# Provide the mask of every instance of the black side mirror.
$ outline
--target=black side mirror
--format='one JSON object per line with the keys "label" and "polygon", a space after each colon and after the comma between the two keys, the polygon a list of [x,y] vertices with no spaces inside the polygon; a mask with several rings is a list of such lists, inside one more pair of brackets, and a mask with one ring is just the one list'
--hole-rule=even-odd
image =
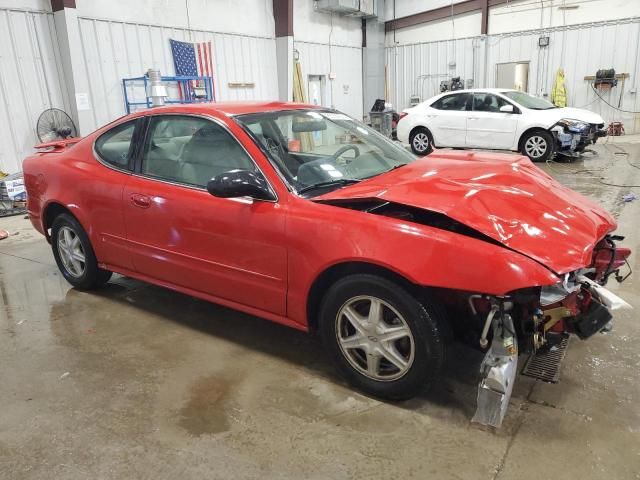
{"label": "black side mirror", "polygon": [[261,173],[247,170],[238,169],[223,173],[210,180],[207,184],[207,190],[211,195],[222,198],[250,197],[259,200],[275,200],[275,197],[270,188],[266,180]]}

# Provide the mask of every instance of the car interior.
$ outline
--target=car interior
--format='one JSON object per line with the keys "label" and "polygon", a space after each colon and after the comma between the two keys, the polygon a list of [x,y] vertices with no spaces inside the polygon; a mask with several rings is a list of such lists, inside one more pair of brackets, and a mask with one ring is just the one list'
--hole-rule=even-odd
{"label": "car interior", "polygon": [[299,187],[345,178],[364,178],[389,168],[392,163],[384,156],[384,152],[370,143],[365,143],[356,136],[349,133],[349,129],[340,126],[334,122],[316,121],[297,122],[294,115],[291,125],[266,116],[257,119],[246,118],[243,122],[265,150],[289,183]]}
{"label": "car interior", "polygon": [[193,118],[173,118],[154,119],[151,124],[142,164],[142,172],[145,174],[189,184],[203,186],[211,179],[220,174],[236,169],[256,170],[256,166],[239,144],[221,127],[205,119]]}

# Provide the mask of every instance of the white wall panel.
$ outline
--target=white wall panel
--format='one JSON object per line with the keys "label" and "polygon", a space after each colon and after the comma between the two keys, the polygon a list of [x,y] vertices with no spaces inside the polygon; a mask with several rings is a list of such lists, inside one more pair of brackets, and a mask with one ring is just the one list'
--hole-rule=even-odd
{"label": "white wall panel", "polygon": [[423,100],[439,93],[440,82],[460,75],[463,79],[480,77],[484,70],[483,66],[484,58],[484,42],[474,38],[467,39],[453,40],[390,47],[386,49],[387,74],[390,84],[391,101],[396,108],[402,109],[408,107],[410,95],[418,95]]}
{"label": "white wall panel", "polygon": [[[363,118],[362,64],[362,49],[357,47],[329,45],[306,42],[294,41],[294,47],[299,53],[299,59],[301,63],[305,89],[308,99],[308,75],[326,75],[326,82],[327,98],[329,105],[360,120]],[[329,75],[332,71],[337,77],[333,80],[329,80]]]}
{"label": "white wall panel", "polygon": [[[529,79],[529,92],[539,95],[548,95],[552,87],[557,69],[563,67],[565,72],[569,106],[584,107],[601,114],[606,122],[623,121],[627,133],[640,133],[640,113],[640,104],[639,93],[631,93],[635,89],[640,89],[640,69],[638,40],[640,36],[640,17],[634,19],[587,24],[456,40],[390,47],[386,48],[386,56],[392,101],[400,109],[408,107],[410,95],[418,93],[424,100],[438,93],[439,79],[415,83],[418,75],[431,75],[444,74],[474,79],[474,85],[482,87],[493,87],[495,83],[496,67],[498,63],[525,61],[530,62]],[[584,77],[604,68],[613,68],[619,73],[629,73],[631,77],[610,91],[598,92],[611,104],[629,112],[623,112],[609,106],[598,97]],[[542,35],[550,35],[550,46],[545,48],[538,47],[538,38]],[[456,67],[450,68],[448,63],[454,59]]]}
{"label": "white wall panel", "polygon": [[60,61],[58,55],[55,29],[52,13],[42,10],[0,8],[0,170],[11,173],[21,170],[22,160],[33,151],[33,145],[39,143],[35,133],[36,122],[41,112],[48,108],[54,107],[69,111],[69,101],[65,90],[60,86],[64,84],[63,73],[59,67]]}
{"label": "white wall panel", "polygon": [[[124,114],[125,110],[121,79],[125,77],[135,77],[143,75],[149,68],[159,68],[163,75],[174,75],[174,68],[169,39],[194,42],[211,41],[214,49],[214,82],[217,101],[250,100],[272,100],[278,97],[276,67],[275,38],[251,36],[179,28],[79,17],[80,28],[85,65],[90,83],[90,94],[95,128]],[[229,88],[229,83],[254,83],[254,88]],[[138,89],[136,100],[144,100],[144,93]]]}
{"label": "white wall panel", "polygon": [[480,10],[458,15],[452,18],[448,18],[419,24],[413,26],[395,30],[389,33],[386,40],[388,47],[398,43],[403,44],[430,42],[481,35],[481,13]]}

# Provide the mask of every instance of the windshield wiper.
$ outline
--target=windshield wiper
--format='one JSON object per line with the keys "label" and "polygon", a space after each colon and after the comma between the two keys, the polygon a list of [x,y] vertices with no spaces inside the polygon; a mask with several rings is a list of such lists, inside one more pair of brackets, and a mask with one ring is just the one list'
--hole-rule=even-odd
{"label": "windshield wiper", "polygon": [[338,179],[329,181],[321,182],[314,184],[306,186],[298,190],[297,194],[302,194],[309,191],[319,188],[333,186],[335,185],[344,186],[360,182],[362,180],[356,179],[348,179],[342,178],[344,179]]}

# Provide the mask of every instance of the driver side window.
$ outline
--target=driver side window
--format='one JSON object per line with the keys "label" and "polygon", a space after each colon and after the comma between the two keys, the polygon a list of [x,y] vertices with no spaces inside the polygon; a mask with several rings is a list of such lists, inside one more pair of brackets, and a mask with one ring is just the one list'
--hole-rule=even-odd
{"label": "driver side window", "polygon": [[204,118],[192,116],[167,115],[165,116],[152,116],[149,123],[146,143],[144,147],[142,162],[142,173],[148,176],[189,185],[204,187],[213,177],[232,170],[241,169],[256,171],[255,164],[238,142],[221,125]]}
{"label": "driver side window", "polygon": [[474,93],[473,110],[476,111],[482,111],[486,112],[499,113],[501,107],[509,104],[505,100],[495,95],[487,93]]}

